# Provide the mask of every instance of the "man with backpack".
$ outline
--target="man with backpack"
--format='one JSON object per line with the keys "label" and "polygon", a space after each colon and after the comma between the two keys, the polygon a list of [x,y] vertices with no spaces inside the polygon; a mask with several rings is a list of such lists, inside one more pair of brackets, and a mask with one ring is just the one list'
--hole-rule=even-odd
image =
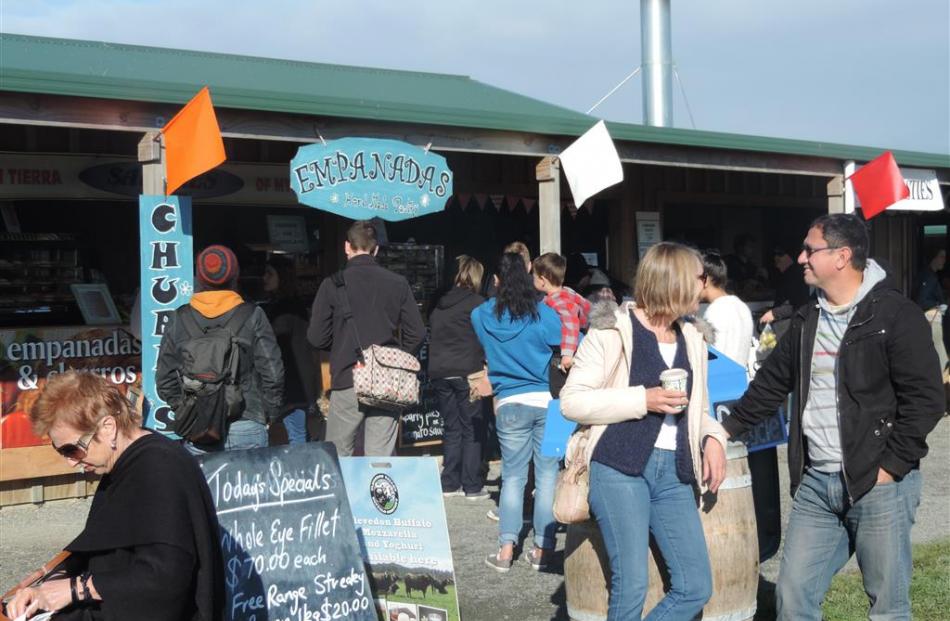
{"label": "man with backpack", "polygon": [[395,447],[398,430],[398,415],[396,411],[371,406],[361,402],[354,387],[353,370],[356,365],[366,363],[363,353],[375,345],[394,347],[414,355],[423,344],[425,329],[419,309],[406,279],[378,265],[374,257],[378,249],[375,225],[368,221],[357,221],[348,229],[344,249],[348,260],[345,269],[323,280],[314,300],[307,338],[315,348],[330,351],[331,389],[326,439],[334,443],[340,456],[349,456],[353,453],[357,431],[362,423],[365,427],[364,453],[368,456],[391,456]]}
{"label": "man with backpack", "polygon": [[196,260],[196,280],[199,288],[189,303],[178,308],[167,326],[161,342],[156,373],[157,392],[176,415],[171,429],[185,439],[187,448],[194,454],[225,450],[266,447],[268,443],[267,425],[279,415],[282,399],[284,371],[278,343],[264,311],[255,305],[245,302],[236,291],[239,267],[235,254],[226,246],[212,245],[201,251]]}

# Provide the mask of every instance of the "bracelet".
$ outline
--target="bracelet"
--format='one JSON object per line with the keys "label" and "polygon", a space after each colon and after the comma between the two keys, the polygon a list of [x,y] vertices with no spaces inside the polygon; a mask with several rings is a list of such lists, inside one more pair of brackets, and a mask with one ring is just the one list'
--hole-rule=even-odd
{"label": "bracelet", "polygon": [[76,604],[80,601],[78,596],[76,583],[80,579],[78,575],[75,577],[70,577],[69,580],[71,600],[71,604]]}
{"label": "bracelet", "polygon": [[83,594],[82,592],[82,601],[86,602],[92,600],[91,592],[89,586],[89,581],[92,575],[87,571],[81,575]]}

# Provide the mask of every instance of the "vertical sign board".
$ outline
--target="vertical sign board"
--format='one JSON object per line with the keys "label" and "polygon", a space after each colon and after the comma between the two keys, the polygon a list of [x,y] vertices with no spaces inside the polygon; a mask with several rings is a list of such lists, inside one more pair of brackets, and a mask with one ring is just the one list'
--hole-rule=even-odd
{"label": "vertical sign board", "polygon": [[352,621],[377,621],[372,594],[365,570],[334,446],[330,443],[307,443],[278,447],[210,453],[198,458],[216,507],[223,558],[225,586],[225,621],[333,621],[345,619]]}
{"label": "vertical sign board", "polygon": [[350,457],[339,460],[365,562],[371,573],[376,606],[380,620],[412,619],[418,621],[456,621],[460,620],[455,575],[442,496],[438,467],[435,458],[415,457]]}
{"label": "vertical sign board", "polygon": [[194,266],[191,230],[191,199],[187,197],[141,195],[140,200],[141,331],[142,337],[142,385],[146,400],[145,427],[168,433],[171,413],[169,408],[157,395],[155,377],[159,346],[166,326],[176,308],[188,302],[193,292]]}

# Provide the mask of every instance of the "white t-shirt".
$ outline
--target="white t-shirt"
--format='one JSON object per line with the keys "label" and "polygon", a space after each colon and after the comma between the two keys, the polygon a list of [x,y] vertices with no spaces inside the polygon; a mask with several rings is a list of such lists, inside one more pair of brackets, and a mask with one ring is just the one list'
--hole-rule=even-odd
{"label": "white t-shirt", "polygon": [[[661,428],[654,446],[657,448],[671,450],[675,451],[677,444],[677,431],[678,415],[667,414],[664,418]],[[672,368],[674,363],[677,349],[677,342],[672,343],[658,343],[661,355],[668,368]]]}
{"label": "white t-shirt", "polygon": [[725,295],[715,300],[709,304],[704,314],[704,319],[714,327],[716,332],[714,341],[711,345],[726,356],[746,368],[748,363],[750,350],[752,346],[753,330],[753,321],[751,313],[747,305],[734,295]]}

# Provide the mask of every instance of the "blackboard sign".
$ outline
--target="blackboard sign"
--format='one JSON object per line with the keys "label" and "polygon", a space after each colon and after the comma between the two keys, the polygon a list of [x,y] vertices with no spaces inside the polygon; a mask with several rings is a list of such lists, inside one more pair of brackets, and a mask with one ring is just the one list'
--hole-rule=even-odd
{"label": "blackboard sign", "polygon": [[334,446],[328,443],[309,443],[297,445],[216,453],[198,457],[210,488],[220,524],[220,542],[223,552],[226,594],[225,619],[248,621],[334,621],[338,619],[377,621],[377,616]]}
{"label": "blackboard sign", "polygon": [[420,388],[420,402],[400,414],[400,430],[399,447],[421,446],[440,443],[443,439],[444,431],[443,419],[438,409],[438,402],[428,383],[424,383]]}

